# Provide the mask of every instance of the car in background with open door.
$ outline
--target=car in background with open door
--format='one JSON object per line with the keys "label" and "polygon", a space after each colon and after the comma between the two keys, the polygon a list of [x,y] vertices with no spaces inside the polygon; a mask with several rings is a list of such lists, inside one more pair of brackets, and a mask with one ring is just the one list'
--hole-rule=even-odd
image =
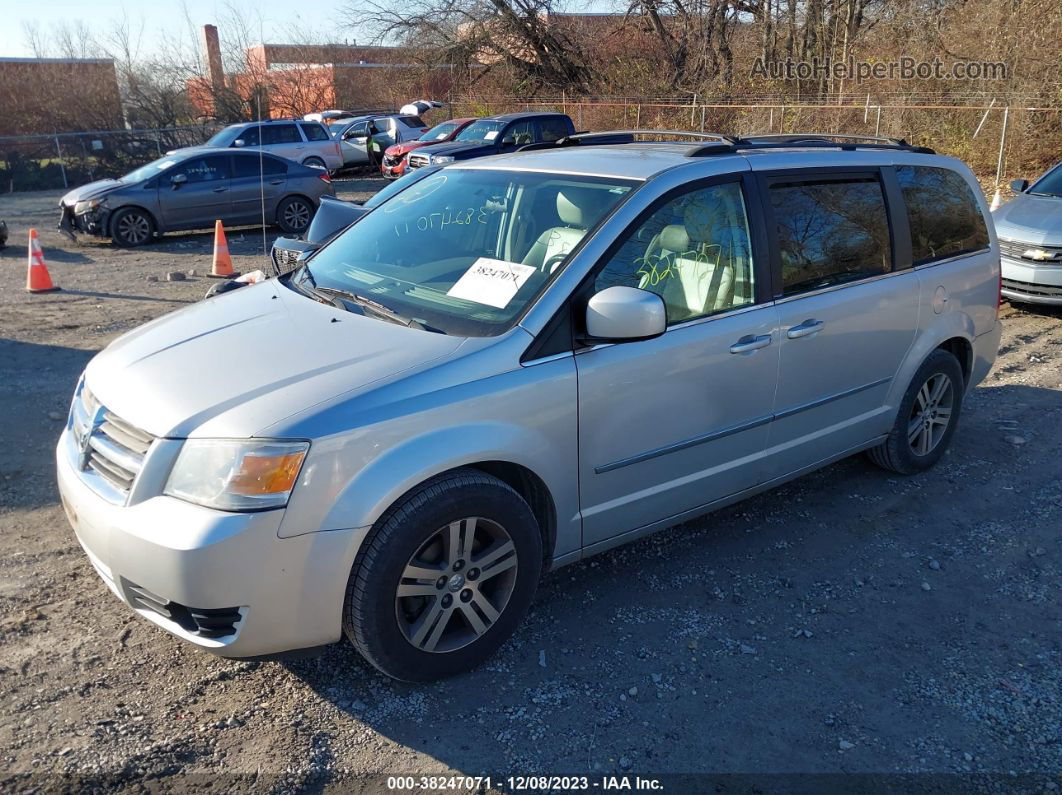
{"label": "car in background with open door", "polygon": [[407,172],[407,156],[411,151],[425,147],[450,142],[463,130],[476,120],[470,117],[447,120],[436,125],[423,134],[417,139],[392,145],[385,150],[381,166],[381,172],[386,179],[398,179]]}

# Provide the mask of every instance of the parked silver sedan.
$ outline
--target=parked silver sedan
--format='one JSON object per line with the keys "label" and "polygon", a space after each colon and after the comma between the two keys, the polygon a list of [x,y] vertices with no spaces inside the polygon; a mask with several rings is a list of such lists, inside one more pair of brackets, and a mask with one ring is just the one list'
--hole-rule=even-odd
{"label": "parked silver sedan", "polygon": [[1042,304],[1062,305],[1062,162],[1031,184],[1023,179],[1013,181],[1011,185],[1017,194],[1015,198],[992,213],[1000,244],[1002,271],[1002,293],[1013,301]]}
{"label": "parked silver sedan", "polygon": [[59,229],[72,237],[77,232],[110,238],[120,246],[138,246],[149,242],[156,236],[169,231],[210,228],[219,219],[229,225],[265,223],[278,225],[287,234],[299,234],[307,228],[323,195],[334,195],[334,189],[327,171],[259,152],[237,152],[227,149],[199,149],[167,155],[119,178],[96,181],[67,192],[60,201],[62,213]]}

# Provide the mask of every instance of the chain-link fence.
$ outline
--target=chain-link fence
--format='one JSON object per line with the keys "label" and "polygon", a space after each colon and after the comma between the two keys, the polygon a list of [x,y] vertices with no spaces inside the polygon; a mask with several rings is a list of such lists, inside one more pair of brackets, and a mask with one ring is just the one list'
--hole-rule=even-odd
{"label": "chain-link fence", "polygon": [[[675,129],[741,135],[757,133],[828,132],[898,137],[961,158],[971,166],[986,186],[1013,177],[1032,177],[1058,161],[1062,150],[1062,107],[979,101],[973,104],[915,104],[901,98],[846,95],[824,103],[794,102],[780,96],[730,97],[724,101],[694,97],[686,99],[621,97],[458,99],[430,115],[429,124],[448,116],[479,116],[518,111],[553,111],[569,113],[579,130],[636,129]],[[118,176],[177,147],[200,144],[219,128],[207,125],[147,130],[108,131],[0,138],[0,192],[52,189],[76,186],[97,179]]]}
{"label": "chain-link fence", "polygon": [[69,188],[99,179],[119,176],[178,147],[200,144],[218,129],[217,125],[177,127],[147,130],[97,131],[36,136],[0,137],[0,192],[28,191]]}

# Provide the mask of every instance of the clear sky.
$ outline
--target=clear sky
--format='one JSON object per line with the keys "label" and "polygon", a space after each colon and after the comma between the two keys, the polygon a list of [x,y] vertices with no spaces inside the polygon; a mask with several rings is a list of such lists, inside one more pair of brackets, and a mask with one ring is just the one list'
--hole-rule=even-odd
{"label": "clear sky", "polygon": [[344,26],[344,0],[313,0],[297,4],[289,0],[173,0],[33,0],[0,0],[0,57],[28,57],[34,55],[24,35],[24,23],[36,24],[43,33],[60,24],[82,22],[94,32],[103,33],[115,19],[125,17],[138,28],[143,23],[145,45],[174,33],[175,26],[183,34],[186,29],[185,8],[196,29],[211,22],[222,27],[230,7],[241,9],[249,16],[261,15],[264,39],[271,42],[282,42],[291,38],[286,32],[293,27],[313,33],[315,38],[336,41],[357,38],[353,29]]}

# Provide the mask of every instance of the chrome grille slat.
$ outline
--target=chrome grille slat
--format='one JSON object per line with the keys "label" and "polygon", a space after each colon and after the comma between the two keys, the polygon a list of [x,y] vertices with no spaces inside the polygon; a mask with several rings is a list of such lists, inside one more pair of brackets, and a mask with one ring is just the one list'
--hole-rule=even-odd
{"label": "chrome grille slat", "polygon": [[109,497],[112,501],[127,497],[143,465],[144,458],[155,439],[153,435],[131,424],[101,405],[96,398],[84,384],[74,404],[72,414],[73,438],[80,447],[80,467],[95,474],[118,493]]}
{"label": "chrome grille slat", "polygon": [[[1012,259],[1021,260],[1028,262],[1037,262],[1037,264],[1062,264],[1062,247],[1053,246],[1020,242],[999,238],[1000,253]],[[1054,255],[1054,260],[1037,261],[1022,258],[1022,254],[1029,249],[1041,249],[1050,252]]]}

